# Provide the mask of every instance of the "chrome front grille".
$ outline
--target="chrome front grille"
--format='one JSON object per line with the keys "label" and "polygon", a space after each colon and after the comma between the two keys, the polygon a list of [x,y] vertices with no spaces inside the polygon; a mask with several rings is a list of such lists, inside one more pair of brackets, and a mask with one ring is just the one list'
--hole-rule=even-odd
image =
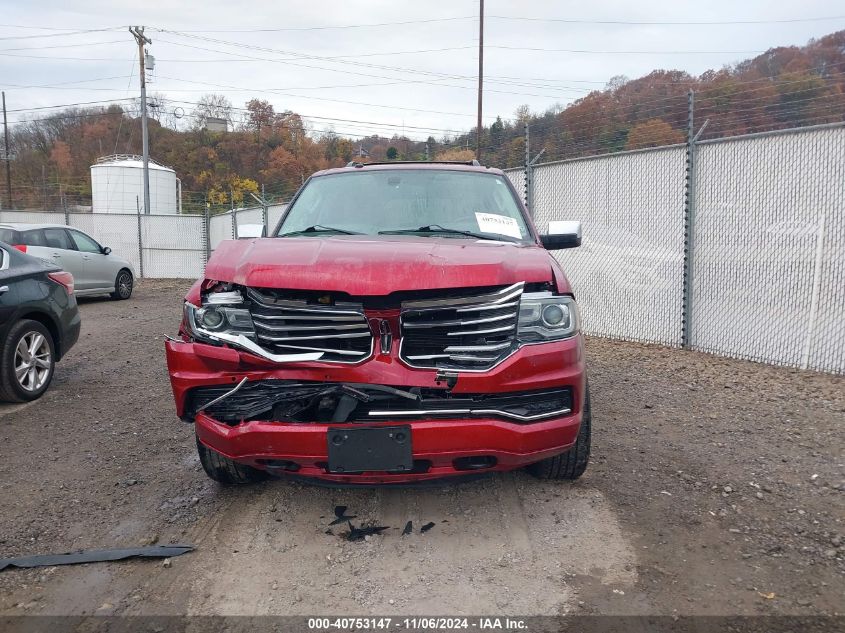
{"label": "chrome front grille", "polygon": [[320,361],[354,363],[365,359],[372,354],[373,337],[361,304],[349,303],[338,303],[329,307],[304,301],[279,298],[269,293],[250,288],[247,292],[258,344],[274,353],[310,352],[317,351],[325,353]]}
{"label": "chrome front grille", "polygon": [[516,333],[520,300],[525,283],[519,283],[482,295],[419,301],[406,301],[401,304],[401,338],[400,357],[412,367],[481,371],[491,368],[512,353],[516,346]]}

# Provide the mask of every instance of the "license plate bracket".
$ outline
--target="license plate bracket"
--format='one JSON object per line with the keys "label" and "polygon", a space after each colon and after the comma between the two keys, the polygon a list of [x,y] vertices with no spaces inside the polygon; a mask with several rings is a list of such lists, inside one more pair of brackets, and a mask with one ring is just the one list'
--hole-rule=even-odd
{"label": "license plate bracket", "polygon": [[328,471],[334,473],[357,473],[370,471],[410,472],[413,466],[411,435],[411,427],[407,425],[397,426],[359,427],[355,428],[343,427],[330,427],[327,434],[328,454]]}

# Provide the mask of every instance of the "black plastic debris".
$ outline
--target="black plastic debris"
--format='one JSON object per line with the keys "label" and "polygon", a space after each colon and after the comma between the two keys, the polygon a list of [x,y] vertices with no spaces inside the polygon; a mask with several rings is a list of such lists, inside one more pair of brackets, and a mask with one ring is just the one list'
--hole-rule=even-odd
{"label": "black plastic debris", "polygon": [[367,536],[379,534],[383,531],[388,529],[389,526],[363,526],[359,528],[355,527],[348,521],[349,531],[345,538],[349,541],[357,541],[362,540]]}
{"label": "black plastic debris", "polygon": [[329,525],[331,526],[346,522],[353,518],[357,518],[357,515],[346,515],[347,506],[336,506],[334,510],[335,516],[336,517]]}
{"label": "black plastic debris", "polygon": [[435,526],[435,522],[429,522],[422,526],[420,530],[421,534],[426,532]]}
{"label": "black plastic debris", "polygon": [[401,534],[404,536],[412,533],[413,527],[412,521],[408,521],[405,526]]}
{"label": "black plastic debris", "polygon": [[18,558],[0,559],[0,571],[10,567],[27,568],[123,560],[136,557],[151,558],[169,558],[193,551],[194,547],[190,545],[159,545],[145,547],[118,549],[95,550],[72,552],[59,554],[39,555]]}

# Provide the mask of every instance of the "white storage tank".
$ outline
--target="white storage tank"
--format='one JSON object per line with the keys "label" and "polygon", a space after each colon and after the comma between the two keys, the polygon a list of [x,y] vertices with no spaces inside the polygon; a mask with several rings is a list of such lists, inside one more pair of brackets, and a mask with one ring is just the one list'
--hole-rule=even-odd
{"label": "white storage tank", "polygon": [[[135,155],[114,155],[100,158],[91,168],[92,194],[93,213],[137,213],[139,204],[144,213],[143,172],[143,158]],[[175,214],[181,212],[180,187],[174,170],[150,160],[149,165],[150,197],[150,214]]]}

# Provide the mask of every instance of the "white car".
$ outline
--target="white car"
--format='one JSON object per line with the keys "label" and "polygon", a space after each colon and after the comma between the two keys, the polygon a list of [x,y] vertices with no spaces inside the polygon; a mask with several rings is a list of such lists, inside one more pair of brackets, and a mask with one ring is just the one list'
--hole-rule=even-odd
{"label": "white car", "polygon": [[76,296],[108,294],[114,299],[126,300],[131,297],[135,275],[132,263],[112,253],[111,248],[102,246],[91,236],[76,228],[63,225],[45,224],[2,223],[0,227],[0,241],[5,242],[28,254],[58,266],[73,275]]}

